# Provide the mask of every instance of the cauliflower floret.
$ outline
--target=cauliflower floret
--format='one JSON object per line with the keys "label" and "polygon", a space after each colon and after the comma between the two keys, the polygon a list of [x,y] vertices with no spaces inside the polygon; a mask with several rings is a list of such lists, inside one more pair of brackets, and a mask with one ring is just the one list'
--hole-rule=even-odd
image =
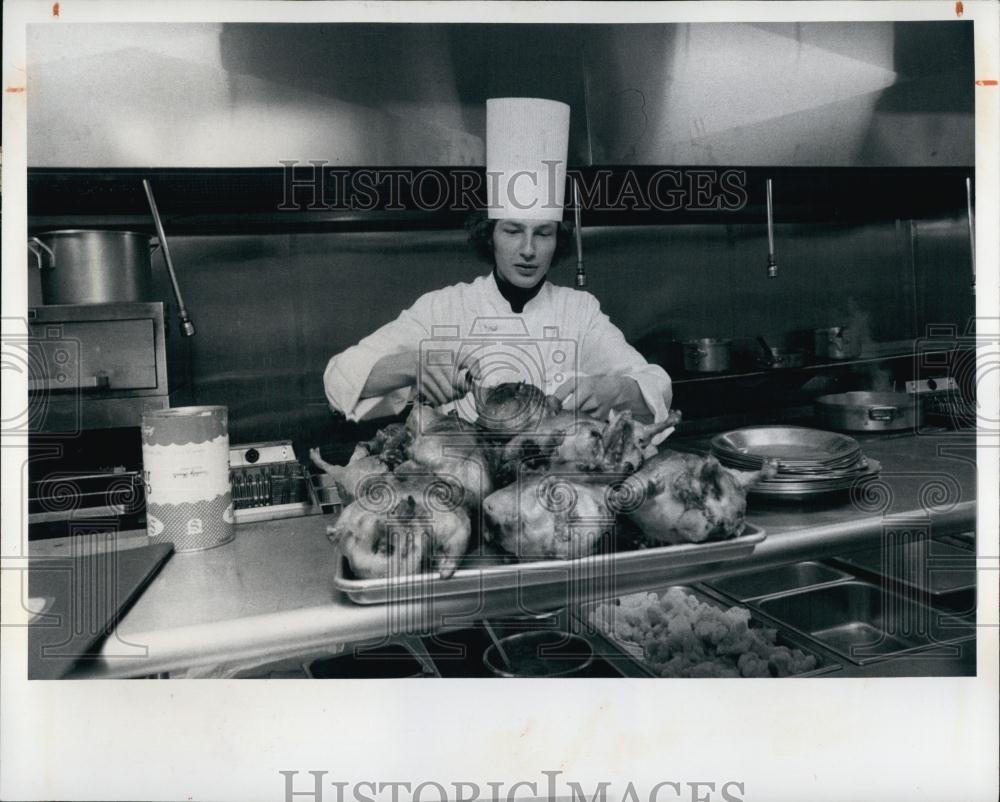
{"label": "cauliflower floret", "polygon": [[740,607],[724,609],[714,604],[707,604],[678,587],[672,587],[660,596],[654,593],[630,594],[613,603],[599,605],[591,615],[591,622],[618,639],[641,647],[648,667],[661,677],[756,677],[787,676],[811,670],[817,663],[816,658],[799,650],[776,645],[776,629],[751,626],[751,615],[748,609]]}

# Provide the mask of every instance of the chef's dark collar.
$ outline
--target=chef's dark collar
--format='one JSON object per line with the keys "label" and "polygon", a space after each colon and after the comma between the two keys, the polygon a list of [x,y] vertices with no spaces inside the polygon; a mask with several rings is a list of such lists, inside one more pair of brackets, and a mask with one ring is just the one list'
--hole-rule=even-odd
{"label": "chef's dark collar", "polygon": [[534,287],[528,288],[519,287],[511,283],[502,277],[494,266],[492,274],[499,292],[508,302],[513,312],[519,314],[523,312],[524,306],[540,292],[547,279],[543,277]]}

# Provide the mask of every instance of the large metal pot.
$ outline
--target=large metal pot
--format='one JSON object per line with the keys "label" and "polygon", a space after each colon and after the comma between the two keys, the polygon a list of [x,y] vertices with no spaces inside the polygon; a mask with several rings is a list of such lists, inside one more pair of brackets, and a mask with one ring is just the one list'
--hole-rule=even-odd
{"label": "large metal pot", "polygon": [[43,302],[48,305],[146,301],[152,300],[151,250],[154,246],[150,235],[135,232],[90,230],[62,230],[41,234],[29,240],[29,248],[35,253],[40,271]]}
{"label": "large metal pot", "polygon": [[862,344],[860,335],[856,330],[845,326],[832,327],[814,330],[814,340],[816,356],[826,359],[835,360],[843,360],[854,359],[860,356]]}
{"label": "large metal pot", "polygon": [[923,425],[923,408],[917,397],[906,393],[854,391],[845,393],[821,396],[815,402],[816,417],[820,425],[826,428],[842,431],[886,431],[915,429]]}
{"label": "large metal pot", "polygon": [[728,339],[705,338],[684,341],[684,368],[690,372],[723,372],[731,369],[731,361],[732,341]]}

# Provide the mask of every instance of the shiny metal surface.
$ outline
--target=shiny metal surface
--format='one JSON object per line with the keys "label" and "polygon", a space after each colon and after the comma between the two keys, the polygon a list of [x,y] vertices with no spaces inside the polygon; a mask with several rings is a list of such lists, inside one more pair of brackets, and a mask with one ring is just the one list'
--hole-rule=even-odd
{"label": "shiny metal surface", "polygon": [[41,234],[36,238],[50,255],[39,255],[41,282],[44,303],[49,305],[127,302],[146,302],[152,300],[151,236],[142,233],[121,231],[79,230],[61,230]]}
{"label": "shiny metal surface", "polygon": [[924,407],[918,397],[907,393],[853,391],[845,393],[820,396],[815,402],[816,416],[820,423],[838,431],[893,431],[919,428],[924,422]]}
{"label": "shiny metal surface", "polygon": [[934,597],[940,597],[972,590],[976,587],[976,556],[972,551],[925,538],[886,547],[850,553],[836,558],[837,563],[850,569],[862,571],[870,575],[890,580],[894,583]]}
{"label": "shiny metal surface", "polygon": [[857,441],[847,436],[823,430],[796,426],[756,426],[743,428],[720,434],[711,440],[712,453],[725,464],[736,466],[744,465],[757,469],[767,459],[777,460],[779,470],[791,467],[838,467],[855,459],[860,453],[860,447]]}
{"label": "shiny metal surface", "polygon": [[807,637],[812,638],[854,663],[861,665],[903,653],[935,648],[975,638],[975,624],[952,616],[947,617],[918,601],[912,594],[904,595],[874,584],[860,581],[850,581],[802,591],[795,591],[762,599],[750,604],[752,608]]}
{"label": "shiny metal surface", "polygon": [[862,348],[862,338],[860,333],[847,326],[828,327],[814,330],[814,346],[816,357],[833,360],[846,360],[859,358]]}
{"label": "shiny metal surface", "polygon": [[795,480],[764,480],[752,486],[748,492],[753,495],[772,500],[807,502],[829,494],[842,492],[849,489],[858,494],[864,494],[866,482],[872,480],[881,470],[881,463],[871,458],[854,472],[827,478],[821,476],[805,477]]}
{"label": "shiny metal surface", "polygon": [[708,584],[711,588],[738,601],[746,601],[790,590],[816,586],[851,579],[853,575],[813,560],[785,565],[763,571],[714,580]]}
{"label": "shiny metal surface", "polygon": [[357,604],[373,604],[445,597],[477,598],[485,591],[516,588],[523,589],[565,584],[568,577],[595,584],[617,581],[633,575],[746,558],[765,540],[766,532],[749,523],[743,535],[729,540],[696,544],[685,544],[599,554],[572,560],[545,560],[476,567],[474,559],[467,558],[462,567],[447,579],[440,579],[435,572],[384,579],[358,579],[353,577],[346,557],[338,560],[339,569],[332,584]]}
{"label": "shiny metal surface", "polygon": [[732,339],[707,338],[687,340],[683,345],[684,353],[684,369],[691,372],[722,372],[730,370],[732,366]]}
{"label": "shiny metal surface", "polygon": [[188,342],[182,338],[169,336],[163,303],[139,303],[45,305],[28,309],[29,349],[33,362],[31,379],[40,387],[53,384],[66,390],[85,390],[77,392],[29,392],[32,432],[70,432],[86,429],[140,425],[143,412],[183,405],[191,401],[189,385],[190,351]]}

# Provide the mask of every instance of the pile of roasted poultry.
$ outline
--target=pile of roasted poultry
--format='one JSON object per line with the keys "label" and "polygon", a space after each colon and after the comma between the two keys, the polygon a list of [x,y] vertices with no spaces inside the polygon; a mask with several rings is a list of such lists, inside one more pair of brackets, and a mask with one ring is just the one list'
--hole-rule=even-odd
{"label": "pile of roasted poultry", "polygon": [[504,555],[507,560],[572,559],[612,547],[620,524],[629,524],[643,534],[641,547],[729,539],[743,532],[747,487],[775,470],[770,464],[757,473],[728,470],[714,458],[662,450],[647,458],[652,437],[680,420],[675,412],[658,424],[642,425],[627,410],[600,421],[561,408],[560,402],[529,383],[501,384],[477,394],[478,421],[474,424],[416,405],[405,423],[391,424],[370,440],[359,444],[347,466],[329,465],[314,448],[311,460],[333,477],[346,506],[330,531],[358,578],[398,577],[431,570],[449,578],[467,555]]}

